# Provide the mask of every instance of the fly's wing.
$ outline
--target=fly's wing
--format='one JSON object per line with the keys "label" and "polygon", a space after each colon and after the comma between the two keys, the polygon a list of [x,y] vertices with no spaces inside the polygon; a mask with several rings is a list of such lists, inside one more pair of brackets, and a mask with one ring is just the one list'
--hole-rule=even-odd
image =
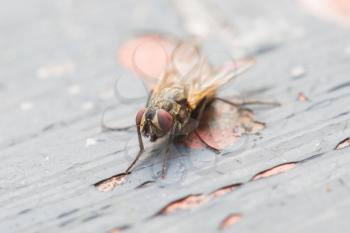
{"label": "fly's wing", "polygon": [[[141,76],[148,89],[152,90],[152,96],[157,95],[160,90],[175,84],[181,84],[186,90],[188,100],[192,109],[196,108],[199,102],[205,97],[209,98],[214,96],[218,88],[225,84],[241,73],[248,69],[253,64],[253,60],[247,60],[239,63],[231,62],[227,63],[218,70],[213,69],[204,57],[200,54],[198,46],[193,41],[179,42],[172,48],[171,44],[166,46],[164,41],[160,40],[161,37],[151,37],[141,43],[137,43],[132,54],[132,62],[134,71]],[[148,74],[153,74],[159,72],[159,67],[162,67],[165,63],[165,67],[157,77]],[[149,62],[162,65],[156,68],[151,67]],[[159,53],[159,56],[152,57],[152,55]]]}
{"label": "fly's wing", "polygon": [[122,44],[118,51],[118,60],[120,64],[126,69],[137,75],[136,76],[141,80],[148,91],[152,90],[157,84],[159,81],[160,77],[162,77],[170,61],[170,56],[176,44],[176,40],[168,36],[155,34],[153,35],[142,35],[132,39]]}
{"label": "fly's wing", "polygon": [[228,62],[218,69],[214,69],[204,57],[200,54],[198,46],[193,41],[188,41],[184,42],[178,42],[174,49],[171,51],[170,60],[163,72],[157,79],[157,84],[152,87],[152,96],[156,96],[160,90],[173,85],[181,84],[185,88],[187,95],[187,99],[192,109],[195,109],[201,100],[205,97],[208,99],[212,98],[216,93],[219,88],[250,68],[255,63],[254,60],[246,60],[238,62],[232,61]]}
{"label": "fly's wing", "polygon": [[255,62],[253,59],[245,60],[238,62],[230,61],[225,64],[217,70],[212,68],[206,60],[207,59],[202,59],[200,69],[195,75],[187,77],[184,82],[186,87],[188,87],[188,100],[190,105],[192,109],[196,108],[199,102],[206,96],[208,100],[214,97],[218,89],[249,69]]}
{"label": "fly's wing", "polygon": [[159,91],[167,87],[173,86],[171,85],[182,84],[185,88],[187,83],[188,77],[196,76],[196,74],[200,69],[200,55],[198,47],[194,45],[194,43],[189,41],[185,42],[178,42],[172,51],[170,57],[170,61],[164,71],[159,77],[157,85],[153,88],[153,95],[157,95]]}

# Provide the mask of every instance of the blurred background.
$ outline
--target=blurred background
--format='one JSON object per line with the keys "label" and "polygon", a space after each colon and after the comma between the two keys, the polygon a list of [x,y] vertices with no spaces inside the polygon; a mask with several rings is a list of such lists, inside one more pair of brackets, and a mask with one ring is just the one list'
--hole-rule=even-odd
{"label": "blurred background", "polygon": [[[193,194],[204,194],[229,184],[244,183],[260,172],[280,164],[301,161],[317,153],[330,154],[337,142],[349,135],[349,123],[350,15],[350,0],[303,0],[189,1],[181,0],[175,1],[52,0],[0,1],[0,131],[0,232],[106,232],[135,231],[190,232],[194,231],[213,232],[235,224],[231,229],[238,232],[264,231],[269,232],[345,232],[349,227],[345,213],[349,208],[348,189],[337,189],[348,177],[348,161],[340,161],[340,157],[320,160],[317,165],[305,165],[286,176],[248,185],[224,199],[217,199],[192,212],[161,218],[150,218],[171,201]],[[225,93],[247,93],[254,98],[281,101],[283,108],[257,113],[256,117],[268,125],[267,129],[254,139],[245,151],[251,156],[233,156],[216,164],[210,163],[195,170],[176,168],[169,179],[175,179],[175,185],[166,188],[156,185],[143,190],[133,188],[154,176],[147,164],[139,169],[131,180],[111,192],[101,193],[92,186],[97,182],[122,171],[131,159],[124,152],[127,145],[137,150],[136,132],[109,136],[101,132],[100,123],[102,113],[108,106],[113,106],[109,119],[114,126],[133,124],[135,111],[141,106],[145,95],[139,76],[130,65],[130,55],[135,48],[135,42],[151,38],[166,44],[173,40],[195,39],[202,45],[204,53],[209,55],[219,50],[238,60],[253,56],[258,62],[247,75],[228,88]],[[139,101],[123,104],[115,95],[115,85],[117,78],[120,94]]]}

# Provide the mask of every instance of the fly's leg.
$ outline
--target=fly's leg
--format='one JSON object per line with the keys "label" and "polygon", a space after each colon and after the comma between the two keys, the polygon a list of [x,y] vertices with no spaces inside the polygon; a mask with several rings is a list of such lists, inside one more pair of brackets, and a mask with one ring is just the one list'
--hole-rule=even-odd
{"label": "fly's leg", "polygon": [[264,105],[266,106],[277,107],[282,105],[278,102],[269,102],[254,100],[246,101],[239,103],[238,103],[224,99],[219,97],[215,97],[214,100],[215,102],[215,100],[223,102],[233,106],[239,108],[242,106],[251,105]]}
{"label": "fly's leg", "polygon": [[135,158],[125,171],[125,175],[126,174],[130,173],[131,170],[139,159],[143,153],[144,151],[144,147],[141,134],[140,130],[140,126],[138,124],[137,126],[137,130],[139,146],[139,150],[137,156]]}
{"label": "fly's leg", "polygon": [[165,154],[162,167],[162,173],[161,178],[164,179],[167,173],[168,165],[168,160],[170,156],[170,146],[174,138],[175,132],[177,128],[177,123],[175,123],[171,131],[167,142]]}
{"label": "fly's leg", "polygon": [[203,101],[202,105],[200,107],[199,112],[197,116],[196,120],[198,123],[198,124],[195,129],[194,132],[197,137],[201,142],[202,143],[206,146],[206,148],[218,154],[221,152],[220,149],[214,147],[208,144],[200,135],[197,129],[198,126],[201,119],[202,119],[204,110],[208,103],[207,99],[205,98]]}
{"label": "fly's leg", "polygon": [[273,107],[277,107],[281,106],[281,103],[272,101],[273,102],[266,101],[250,100],[251,101],[246,101],[239,104],[242,105],[263,105]]}
{"label": "fly's leg", "polygon": [[220,150],[208,144],[200,135],[196,129],[194,132],[195,133],[197,137],[201,142],[202,143],[206,146],[206,148],[216,153],[216,154],[220,154],[221,152]]}
{"label": "fly's leg", "polygon": [[[128,167],[125,172],[125,174],[129,174],[131,170],[139,159],[144,152],[144,147],[142,139],[142,137],[140,129],[140,125],[136,125],[137,129],[138,139],[139,146],[139,150],[137,156],[135,158]],[[151,96],[153,92],[154,91],[151,91],[148,96],[147,103],[146,102],[146,107],[148,106]]]}
{"label": "fly's leg", "polygon": [[166,176],[168,167],[168,160],[170,156],[170,143],[167,143],[167,145],[165,155],[163,160],[162,171],[161,177],[163,180]]}

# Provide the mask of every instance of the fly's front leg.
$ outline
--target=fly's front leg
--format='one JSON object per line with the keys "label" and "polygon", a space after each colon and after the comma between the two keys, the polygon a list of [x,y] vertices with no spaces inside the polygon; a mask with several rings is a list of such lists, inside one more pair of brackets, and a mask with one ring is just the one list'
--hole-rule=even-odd
{"label": "fly's front leg", "polygon": [[167,141],[165,154],[163,162],[162,171],[162,173],[161,178],[164,179],[167,173],[168,166],[168,162],[170,155],[170,146],[173,141],[175,133],[177,129],[177,123],[176,121],[170,133],[169,137]]}
{"label": "fly's front leg", "polygon": [[[135,158],[126,170],[125,173],[128,174],[134,166],[144,152],[144,146],[141,133],[140,127],[141,126],[137,124],[136,126],[137,128],[138,139],[139,147],[139,151],[136,157]],[[146,108],[149,104],[149,102],[153,92],[152,90],[149,94],[146,105]]]}
{"label": "fly's front leg", "polygon": [[128,174],[134,166],[139,159],[143,153],[144,151],[144,147],[142,139],[142,136],[140,131],[140,127],[141,126],[137,125],[137,130],[139,146],[139,151],[136,157],[135,158],[126,170],[125,173]]}
{"label": "fly's front leg", "polygon": [[248,101],[245,101],[239,104],[242,105],[263,105],[273,107],[277,107],[281,106],[281,103],[272,101],[273,102],[265,101],[252,100]]}
{"label": "fly's front leg", "polygon": [[184,135],[187,135],[195,131],[198,127],[202,118],[204,111],[205,107],[207,106],[208,102],[206,97],[204,97],[198,105],[197,109],[196,110],[196,114],[190,118],[190,119],[182,130],[183,130]]}
{"label": "fly's front leg", "polygon": [[207,148],[212,151],[216,153],[216,154],[220,154],[221,153],[220,149],[214,147],[208,144],[200,135],[198,131],[199,130],[195,130],[195,134],[197,137],[206,147]]}
{"label": "fly's front leg", "polygon": [[221,152],[220,149],[214,147],[208,144],[200,135],[197,129],[198,126],[203,116],[204,110],[207,105],[209,102],[207,98],[204,98],[202,101],[198,114],[195,120],[196,120],[197,125],[195,127],[194,132],[197,137],[201,142],[203,144],[207,147],[206,148],[218,154]]}

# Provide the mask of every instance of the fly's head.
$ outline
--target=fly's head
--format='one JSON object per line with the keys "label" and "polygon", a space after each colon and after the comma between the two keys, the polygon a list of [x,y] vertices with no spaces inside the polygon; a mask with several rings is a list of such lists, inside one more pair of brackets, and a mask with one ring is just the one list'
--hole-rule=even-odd
{"label": "fly's head", "polygon": [[158,109],[149,107],[151,108],[144,108],[140,110],[137,114],[136,119],[136,123],[140,128],[141,133],[146,137],[149,137],[151,142],[153,142],[167,134],[172,128],[174,124],[174,120],[170,113],[162,109]]}

